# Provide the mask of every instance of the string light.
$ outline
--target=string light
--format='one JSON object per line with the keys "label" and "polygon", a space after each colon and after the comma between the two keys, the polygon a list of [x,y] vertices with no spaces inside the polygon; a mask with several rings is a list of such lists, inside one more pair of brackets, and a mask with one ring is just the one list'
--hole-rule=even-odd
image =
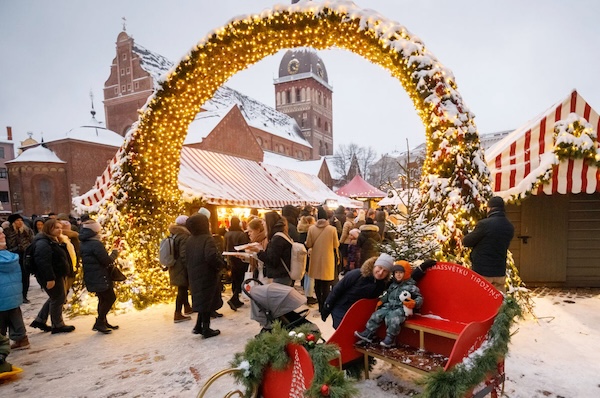
{"label": "string light", "polygon": [[[163,272],[157,260],[158,245],[168,226],[185,208],[178,185],[179,156],[189,125],[202,106],[229,77],[284,48],[311,47],[320,50],[336,47],[350,51],[389,71],[400,83],[411,99],[425,127],[427,150],[421,189],[431,216],[441,218],[442,251],[449,258],[462,258],[462,248],[460,243],[463,233],[482,217],[484,205],[492,194],[485,162],[473,160],[481,155],[473,115],[463,103],[451,73],[443,67],[418,38],[413,38],[405,28],[348,3],[347,4],[297,5],[292,8],[280,7],[276,10],[235,20],[214,31],[198,43],[165,80],[140,114],[140,121],[126,140],[124,154],[112,186],[114,200],[104,203],[99,213],[99,220],[110,235],[108,245],[119,237],[126,242],[126,257],[122,260],[130,279],[120,287],[119,297],[130,300],[137,309],[173,297],[167,273]],[[464,160],[458,166],[456,158]]]}

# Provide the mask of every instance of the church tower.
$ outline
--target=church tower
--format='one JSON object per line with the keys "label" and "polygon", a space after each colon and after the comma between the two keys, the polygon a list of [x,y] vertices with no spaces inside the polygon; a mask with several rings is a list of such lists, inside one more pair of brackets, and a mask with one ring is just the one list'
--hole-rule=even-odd
{"label": "church tower", "polygon": [[150,51],[135,42],[133,38],[126,33],[124,25],[123,31],[119,33],[116,43],[116,56],[113,60],[109,77],[104,86],[104,101],[106,124],[107,128],[124,136],[138,118],[138,109],[142,108],[149,96],[153,94],[156,88],[157,81],[162,74],[166,72],[173,66],[172,62],[160,55]]}
{"label": "church tower", "polygon": [[321,156],[333,155],[332,102],[333,88],[329,85],[327,72],[324,63],[315,50],[310,48],[296,48],[286,52],[281,61],[279,69],[279,77],[274,81],[277,110],[295,119],[304,137],[312,146],[311,159],[317,159]]}

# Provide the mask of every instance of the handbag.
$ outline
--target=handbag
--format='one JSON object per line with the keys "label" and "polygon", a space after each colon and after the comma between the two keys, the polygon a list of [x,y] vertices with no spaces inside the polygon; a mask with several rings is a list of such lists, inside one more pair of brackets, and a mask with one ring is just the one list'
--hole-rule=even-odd
{"label": "handbag", "polygon": [[120,269],[119,267],[113,264],[110,268],[109,272],[110,276],[111,281],[125,281],[127,278]]}

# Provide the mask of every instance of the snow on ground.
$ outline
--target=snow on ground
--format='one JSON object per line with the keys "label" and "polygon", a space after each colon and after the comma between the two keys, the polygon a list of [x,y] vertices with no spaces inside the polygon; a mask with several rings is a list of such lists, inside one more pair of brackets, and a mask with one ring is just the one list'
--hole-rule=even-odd
{"label": "snow on ground", "polygon": [[[27,327],[32,348],[11,353],[9,361],[24,369],[23,373],[9,380],[0,380],[0,390],[3,397],[139,397],[195,397],[211,374],[227,367],[235,352],[242,351],[246,341],[259,332],[259,324],[249,318],[249,300],[245,298],[247,305],[234,312],[226,305],[221,310],[225,317],[213,321],[212,326],[221,329],[221,335],[207,340],[191,333],[194,322],[173,323],[173,303],[156,305],[144,310],[109,316],[109,322],[121,326],[109,336],[91,331],[94,316],[78,316],[66,322],[77,327],[74,333],[53,335]],[[531,319],[523,320],[516,325],[506,365],[505,397],[553,397],[600,397],[600,333],[600,290],[568,291],[537,289],[534,297],[538,322]],[[419,388],[410,382],[412,374],[379,362],[371,375],[375,380],[357,382],[361,397],[407,397]],[[31,303],[22,306],[27,326],[34,319],[46,297],[33,279],[30,294]],[[325,325],[312,306],[308,319],[319,326],[325,338],[333,332],[329,320]],[[223,397],[230,389],[231,377],[215,384],[208,397]]]}

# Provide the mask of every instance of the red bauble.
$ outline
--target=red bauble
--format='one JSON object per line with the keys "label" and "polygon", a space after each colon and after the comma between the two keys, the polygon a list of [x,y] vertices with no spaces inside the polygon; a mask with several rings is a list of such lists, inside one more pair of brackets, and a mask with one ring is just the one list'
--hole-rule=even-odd
{"label": "red bauble", "polygon": [[330,390],[328,385],[324,384],[320,389],[321,395],[326,397],[330,395]]}
{"label": "red bauble", "polygon": [[313,334],[309,334],[306,336],[306,340],[309,341],[310,341],[314,342],[315,340],[315,335]]}

